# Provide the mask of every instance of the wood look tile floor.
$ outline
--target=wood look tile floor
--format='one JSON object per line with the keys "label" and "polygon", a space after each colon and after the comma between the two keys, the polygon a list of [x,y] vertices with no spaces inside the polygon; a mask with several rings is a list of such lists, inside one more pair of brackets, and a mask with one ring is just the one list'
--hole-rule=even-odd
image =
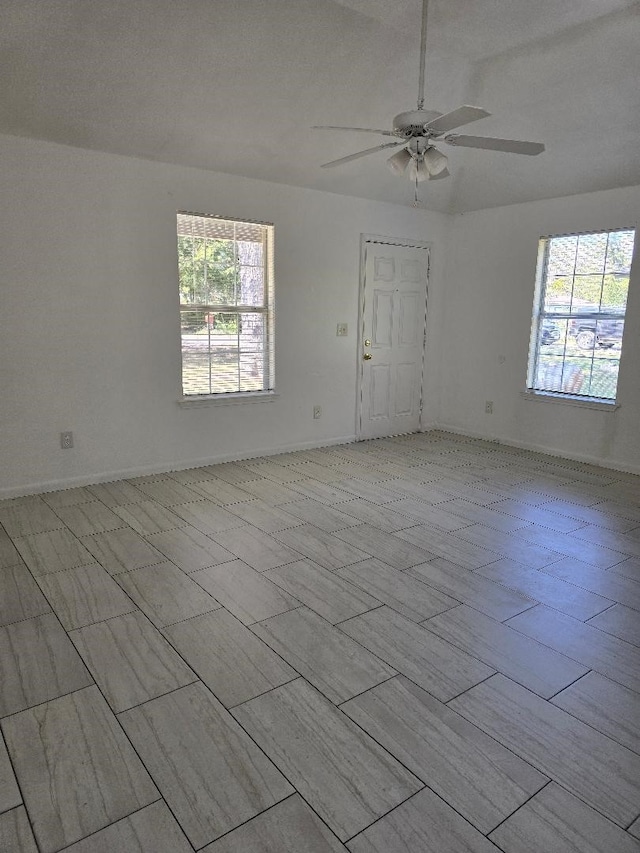
{"label": "wood look tile floor", "polygon": [[217,465],[0,501],[0,852],[5,853],[369,853],[640,853],[640,477],[440,432],[429,432]]}

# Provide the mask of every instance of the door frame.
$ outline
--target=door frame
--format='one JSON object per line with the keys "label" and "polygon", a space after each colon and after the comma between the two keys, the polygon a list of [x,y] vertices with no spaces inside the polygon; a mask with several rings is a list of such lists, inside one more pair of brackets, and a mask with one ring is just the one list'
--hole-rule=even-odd
{"label": "door frame", "polygon": [[364,336],[364,317],[366,273],[366,252],[367,244],[373,243],[408,248],[423,249],[427,251],[427,277],[425,289],[425,317],[420,388],[419,431],[422,431],[425,375],[425,363],[428,311],[429,284],[433,246],[431,242],[404,238],[397,238],[374,234],[360,233],[360,260],[358,310],[358,319],[356,389],[356,418],[355,431],[356,441],[364,440],[362,436],[363,382],[363,375],[364,365],[362,357]]}

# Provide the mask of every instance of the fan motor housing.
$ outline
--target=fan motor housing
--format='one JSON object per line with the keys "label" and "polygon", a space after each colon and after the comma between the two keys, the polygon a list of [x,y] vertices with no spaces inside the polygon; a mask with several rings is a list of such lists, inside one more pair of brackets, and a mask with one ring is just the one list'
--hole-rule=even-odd
{"label": "fan motor housing", "polygon": [[414,136],[420,136],[425,135],[424,126],[427,122],[431,121],[443,114],[436,111],[424,110],[414,110],[400,113],[393,118],[393,126],[394,130],[398,131],[408,138]]}

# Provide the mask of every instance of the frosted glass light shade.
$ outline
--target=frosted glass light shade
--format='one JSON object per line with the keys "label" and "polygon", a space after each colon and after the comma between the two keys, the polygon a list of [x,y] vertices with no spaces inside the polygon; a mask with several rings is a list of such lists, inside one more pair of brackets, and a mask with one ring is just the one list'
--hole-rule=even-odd
{"label": "frosted glass light shade", "polygon": [[425,151],[423,155],[424,162],[430,176],[436,176],[447,168],[448,158],[436,149],[432,147],[428,147]]}
{"label": "frosted glass light shade", "polygon": [[426,165],[422,157],[417,157],[412,159],[409,169],[409,175],[412,180],[417,180],[418,182],[422,182],[428,180],[430,176]]}
{"label": "frosted glass light shade", "polygon": [[410,153],[405,147],[390,157],[387,161],[388,166],[393,173],[397,175],[401,175],[403,174],[412,158]]}

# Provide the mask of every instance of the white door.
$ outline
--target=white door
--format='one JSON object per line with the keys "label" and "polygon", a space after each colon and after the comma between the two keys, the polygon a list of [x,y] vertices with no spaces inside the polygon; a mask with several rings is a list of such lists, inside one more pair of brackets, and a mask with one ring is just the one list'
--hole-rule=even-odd
{"label": "white door", "polygon": [[360,390],[358,438],[365,439],[412,432],[419,430],[421,417],[429,253],[428,248],[401,245],[365,240],[363,246],[364,283],[362,288],[359,392]]}

